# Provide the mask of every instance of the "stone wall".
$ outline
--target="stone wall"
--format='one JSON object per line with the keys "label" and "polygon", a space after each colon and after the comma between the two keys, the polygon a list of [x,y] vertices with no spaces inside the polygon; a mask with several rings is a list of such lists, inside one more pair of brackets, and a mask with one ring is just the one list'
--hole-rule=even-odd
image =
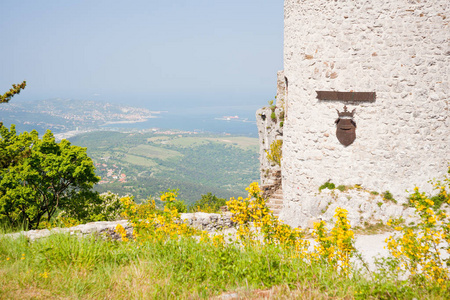
{"label": "stone wall", "polygon": [[[281,187],[281,168],[282,167],[268,160],[266,151],[270,151],[270,145],[277,140],[282,140],[283,134],[283,129],[280,125],[280,122],[277,117],[275,120],[271,118],[272,113],[272,109],[268,107],[257,110],[257,117],[256,115],[259,138],[259,146],[261,188],[265,195],[267,197]],[[279,116],[282,109],[278,108],[274,109],[275,116]]]}
{"label": "stone wall", "polygon": [[[23,236],[32,241],[42,238],[47,237],[52,234],[58,233],[62,233],[81,236],[95,234],[115,240],[121,240],[121,235],[116,233],[115,229],[117,225],[121,225],[126,230],[128,239],[133,238],[133,228],[127,220],[121,220],[117,221],[107,221],[93,222],[66,228],[58,228],[24,231],[5,235],[15,238]],[[235,223],[231,219],[232,214],[228,212],[222,214],[197,212],[198,213],[180,213],[180,220],[188,225],[200,230],[205,230],[212,233],[235,227]]]}
{"label": "stone wall", "polygon": [[285,109],[286,87],[284,73],[283,71],[279,71],[277,75],[277,90],[276,101],[274,101],[273,105],[259,109],[256,113],[256,120],[259,137],[259,147],[261,188],[265,197],[268,197],[281,188],[281,167],[278,165],[270,161],[267,157],[267,151],[270,151],[270,145],[275,141],[283,139],[283,132],[285,113]]}
{"label": "stone wall", "polygon": [[[287,117],[284,123],[282,176],[283,180],[284,206],[280,216],[292,225],[304,225],[313,215],[312,205],[318,201],[316,194],[320,185],[329,180],[337,185],[360,185],[369,190],[381,192],[389,190],[400,203],[406,201],[406,189],[411,190],[417,185],[425,191],[431,192],[431,187],[426,181],[445,175],[450,158],[450,122],[449,99],[450,49],[449,45],[450,25],[449,0],[416,1],[412,0],[336,0],[285,0],[284,76],[288,82],[286,104]],[[342,111],[345,104],[351,110],[355,109],[356,139],[351,145],[345,147],[337,141],[335,120],[339,117],[335,109]],[[376,92],[376,101],[370,102],[318,101],[315,91]]]}

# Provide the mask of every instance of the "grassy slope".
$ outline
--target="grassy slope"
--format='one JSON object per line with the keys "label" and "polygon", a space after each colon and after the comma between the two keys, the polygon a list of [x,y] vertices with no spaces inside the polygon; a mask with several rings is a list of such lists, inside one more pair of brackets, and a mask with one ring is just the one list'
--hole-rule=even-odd
{"label": "grassy slope", "polygon": [[173,240],[163,243],[148,242],[142,243],[107,242],[100,239],[80,238],[68,235],[56,234],[44,239],[31,243],[24,239],[0,238],[0,299],[206,299],[228,292],[237,292],[242,299],[259,299],[267,297],[271,299],[406,299],[444,299],[450,295],[437,291],[409,287],[407,281],[401,282],[382,276],[374,280],[357,272],[347,278],[321,264],[308,264],[299,259],[291,257],[291,253],[272,246],[261,249],[257,247],[241,248],[233,246],[225,247],[217,247],[190,239]]}
{"label": "grassy slope", "polygon": [[166,160],[170,158],[174,158],[182,156],[182,154],[177,151],[166,149],[159,147],[141,144],[128,150],[128,153],[134,154],[139,156],[143,156],[147,158],[158,158],[164,160]]}

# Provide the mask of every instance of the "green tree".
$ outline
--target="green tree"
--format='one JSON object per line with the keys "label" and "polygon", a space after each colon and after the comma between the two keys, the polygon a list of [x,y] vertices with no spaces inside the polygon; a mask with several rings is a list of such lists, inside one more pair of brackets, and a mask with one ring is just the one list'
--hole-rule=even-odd
{"label": "green tree", "polygon": [[201,211],[203,212],[214,213],[219,212],[221,207],[226,205],[226,200],[222,198],[217,197],[211,193],[207,193],[206,195],[202,195],[200,199],[195,202],[190,208],[190,211],[193,212]]}
{"label": "green tree", "polygon": [[78,195],[69,202],[59,214],[57,218],[59,219],[66,218],[70,218],[84,223],[88,222],[105,221],[112,221],[119,220],[123,211],[123,205],[120,199],[119,195],[109,192],[99,194],[95,192],[89,192],[87,193],[83,193]]}
{"label": "green tree", "polygon": [[14,95],[19,94],[21,90],[23,90],[26,86],[26,81],[21,82],[23,83],[17,84],[13,84],[11,89],[9,91],[2,95],[0,95],[0,103],[7,103]]}
{"label": "green tree", "polygon": [[[26,86],[26,81],[24,81],[20,84],[13,84],[11,89],[9,91],[2,95],[0,95],[0,103],[5,103],[9,102],[11,98],[15,95],[20,93],[20,91],[24,89]],[[3,125],[3,124],[0,120],[0,127],[4,126]]]}
{"label": "green tree", "polygon": [[71,200],[90,192],[94,184],[98,182],[100,178],[95,175],[93,161],[86,155],[86,149],[76,146],[72,146],[69,141],[63,140],[57,143],[52,133],[48,130],[41,139],[35,130],[29,133],[16,134],[15,126],[11,125],[10,131],[4,126],[0,127],[0,219],[6,219],[14,226],[26,223],[29,229],[37,228],[41,220],[45,217],[50,220],[57,210],[71,205]]}

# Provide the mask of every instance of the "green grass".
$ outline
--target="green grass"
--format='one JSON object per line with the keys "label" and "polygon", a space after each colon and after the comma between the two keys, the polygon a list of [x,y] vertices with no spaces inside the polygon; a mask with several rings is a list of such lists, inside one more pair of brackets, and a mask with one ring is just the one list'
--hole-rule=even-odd
{"label": "green grass", "polygon": [[258,151],[259,149],[259,141],[257,138],[243,137],[222,137],[224,138],[220,138],[214,139],[215,141],[233,145],[238,147],[244,150],[254,150]]}
{"label": "green grass", "polygon": [[153,146],[149,145],[139,145],[135,147],[128,150],[129,153],[131,154],[148,157],[149,158],[156,158],[164,160],[176,157],[180,157],[183,155],[177,151],[172,150]]}
{"label": "green grass", "polygon": [[166,242],[124,243],[104,240],[92,237],[80,238],[72,235],[57,234],[31,243],[24,238],[14,240],[10,238],[0,238],[0,299],[202,299],[206,299],[226,293],[236,293],[242,298],[259,299],[269,295],[274,299],[390,299],[395,298],[444,299],[450,295],[436,291],[417,288],[406,281],[396,281],[386,276],[375,277],[372,281],[369,276],[357,272],[347,278],[319,263],[309,264],[299,259],[292,257],[292,253],[274,246],[240,248],[233,245],[222,247],[217,247],[191,239],[170,240]]}
{"label": "green grass", "polygon": [[167,145],[170,145],[184,147],[188,147],[202,145],[207,144],[207,139],[199,137],[182,137],[180,138],[174,138],[166,142]]}
{"label": "green grass", "polygon": [[167,142],[168,145],[171,145],[183,147],[188,147],[202,145],[206,144],[209,142],[214,142],[234,146],[244,150],[249,150],[258,151],[259,147],[259,143],[257,138],[244,137],[238,136],[237,137],[233,136],[226,136],[224,137],[214,138],[206,137],[187,137],[175,138]]}
{"label": "green grass", "polygon": [[135,165],[146,167],[154,167],[158,166],[158,164],[152,160],[148,158],[143,157],[129,154],[126,154],[120,159],[128,163]]}

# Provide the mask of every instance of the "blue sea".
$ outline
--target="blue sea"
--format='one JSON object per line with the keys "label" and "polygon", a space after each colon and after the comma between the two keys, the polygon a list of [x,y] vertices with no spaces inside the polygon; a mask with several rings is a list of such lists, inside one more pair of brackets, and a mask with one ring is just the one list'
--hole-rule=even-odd
{"label": "blue sea", "polygon": [[[144,129],[159,128],[160,130],[175,129],[186,131],[191,131],[217,133],[227,133],[235,135],[243,135],[253,137],[258,137],[255,117],[258,107],[254,106],[209,106],[211,107],[172,108],[166,111],[162,111],[158,114],[154,114],[158,118],[152,118],[145,122],[126,124],[113,124],[105,126],[113,128],[140,129]],[[237,119],[232,118],[228,120],[223,117],[237,116]],[[150,110],[155,111],[155,107]]]}

